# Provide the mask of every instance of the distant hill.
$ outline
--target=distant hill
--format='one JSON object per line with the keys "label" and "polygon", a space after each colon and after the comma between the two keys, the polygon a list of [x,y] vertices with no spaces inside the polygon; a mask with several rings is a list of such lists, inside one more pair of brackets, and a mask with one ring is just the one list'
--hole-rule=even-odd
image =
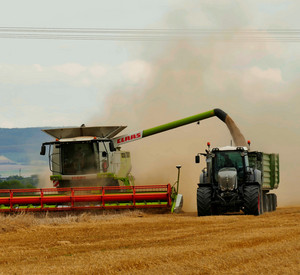
{"label": "distant hill", "polygon": [[2,161],[6,160],[6,162],[9,161],[23,165],[27,165],[41,161],[46,162],[47,160],[44,156],[40,156],[40,148],[42,143],[47,141],[51,141],[53,139],[49,136],[40,130],[44,129],[48,127],[36,127],[34,128],[14,128],[10,129],[6,128],[0,128],[0,154]]}

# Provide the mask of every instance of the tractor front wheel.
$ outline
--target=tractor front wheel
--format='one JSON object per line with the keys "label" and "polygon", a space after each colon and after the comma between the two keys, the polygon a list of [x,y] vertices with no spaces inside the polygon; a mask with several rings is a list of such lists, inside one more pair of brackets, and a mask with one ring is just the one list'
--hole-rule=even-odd
{"label": "tractor front wheel", "polygon": [[205,187],[198,187],[197,192],[197,208],[198,216],[205,216],[212,215],[212,209],[211,205],[212,195],[212,189],[209,187],[203,186]]}
{"label": "tractor front wheel", "polygon": [[244,187],[244,213],[248,215],[260,215],[262,211],[261,210],[261,194],[260,187],[257,185],[249,185]]}

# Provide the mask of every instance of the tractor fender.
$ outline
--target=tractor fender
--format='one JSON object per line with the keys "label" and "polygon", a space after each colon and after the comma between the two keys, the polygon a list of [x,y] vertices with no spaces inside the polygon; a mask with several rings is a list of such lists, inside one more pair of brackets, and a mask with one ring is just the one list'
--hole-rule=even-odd
{"label": "tractor fender", "polygon": [[247,186],[248,185],[261,185],[262,183],[262,174],[260,170],[256,169],[255,169],[251,171],[253,172],[249,175]]}
{"label": "tractor fender", "polygon": [[254,182],[258,183],[260,186],[262,183],[262,174],[260,170],[256,169],[254,169]]}

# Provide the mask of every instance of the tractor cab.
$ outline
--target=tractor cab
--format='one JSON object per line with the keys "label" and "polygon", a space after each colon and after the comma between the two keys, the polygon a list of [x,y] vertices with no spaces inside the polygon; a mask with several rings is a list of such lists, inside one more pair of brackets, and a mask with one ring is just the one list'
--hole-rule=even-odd
{"label": "tractor cab", "polygon": [[247,148],[241,147],[231,147],[227,146],[229,147],[215,148],[212,151],[212,167],[214,178],[214,183],[218,183],[223,174],[227,171],[232,174],[236,174],[238,182],[243,182],[245,178],[246,172],[249,166],[249,163],[247,153]]}

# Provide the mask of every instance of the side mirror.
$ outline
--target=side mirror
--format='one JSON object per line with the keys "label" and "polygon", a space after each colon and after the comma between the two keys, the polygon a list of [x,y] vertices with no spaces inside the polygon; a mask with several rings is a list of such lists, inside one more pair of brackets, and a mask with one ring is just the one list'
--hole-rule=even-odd
{"label": "side mirror", "polygon": [[110,141],[109,144],[109,148],[111,152],[112,152],[116,151],[116,147],[115,149],[113,141]]}
{"label": "side mirror", "polygon": [[195,163],[200,163],[200,157],[201,156],[197,155],[195,157]]}
{"label": "side mirror", "polygon": [[46,151],[46,147],[47,146],[43,145],[41,147],[40,155],[45,155]]}

